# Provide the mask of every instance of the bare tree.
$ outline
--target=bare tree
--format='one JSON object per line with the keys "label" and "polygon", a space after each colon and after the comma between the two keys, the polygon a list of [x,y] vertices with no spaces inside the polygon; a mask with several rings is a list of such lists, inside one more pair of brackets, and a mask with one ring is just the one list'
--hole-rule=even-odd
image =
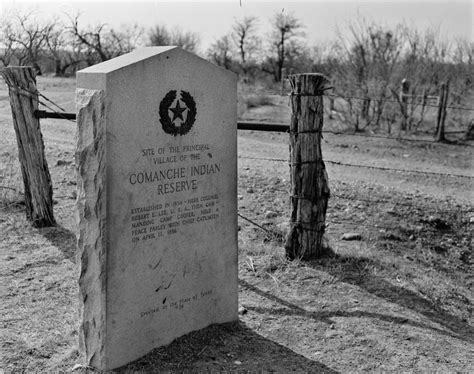
{"label": "bare tree", "polygon": [[395,80],[399,82],[405,79],[410,83],[408,95],[410,99],[403,102],[398,89],[392,89],[393,97],[399,102],[399,112],[403,118],[402,125],[402,130],[411,131],[415,130],[423,123],[426,110],[427,98],[430,96],[438,96],[441,85],[446,80],[451,78],[449,71],[452,70],[451,61],[451,44],[442,38],[439,28],[431,27],[424,30],[420,30],[415,27],[411,27],[405,24],[402,29],[402,34],[404,45],[404,53],[398,65],[398,69]]}
{"label": "bare tree", "polygon": [[4,66],[8,66],[11,62],[15,52],[14,47],[14,41],[12,37],[13,33],[13,26],[11,20],[6,16],[2,16],[0,20],[0,60]]}
{"label": "bare tree", "polygon": [[232,39],[238,51],[238,55],[240,59],[240,67],[245,75],[248,71],[248,65],[252,58],[260,43],[259,38],[255,34],[257,23],[257,18],[252,16],[247,16],[240,20],[236,20],[232,28]]}
{"label": "bare tree", "polygon": [[104,24],[98,25],[93,29],[88,29],[84,30],[79,27],[79,21],[80,13],[75,16],[70,18],[71,24],[69,29],[70,31],[78,41],[81,46],[85,49],[84,53],[87,57],[88,65],[108,60],[114,57],[114,52],[107,49],[103,42],[106,25]]}
{"label": "bare tree", "polygon": [[351,124],[357,132],[371,125],[378,127],[383,115],[385,106],[391,91],[394,73],[403,47],[399,28],[389,29],[373,24],[367,24],[362,18],[357,21],[349,24],[347,32],[339,33],[338,43],[334,45],[334,53],[335,57],[332,75],[335,85],[335,92],[341,96],[344,103],[340,108],[345,122]]}
{"label": "bare tree", "polygon": [[213,43],[206,53],[209,59],[216,64],[223,67],[227,69],[231,69],[233,64],[232,44],[230,35],[225,35]]}
{"label": "bare tree", "polygon": [[450,44],[440,36],[440,29],[432,27],[428,28],[423,31],[405,25],[403,29],[403,35],[406,46],[406,50],[404,60],[404,66],[401,66],[401,70],[407,79],[411,81],[413,87],[416,80],[416,86],[423,85],[434,86],[438,86],[441,80],[446,79],[446,65],[450,52]]}
{"label": "bare tree", "polygon": [[[286,14],[281,12],[275,14],[272,21],[272,26],[273,30],[270,36],[270,45],[269,54],[270,54],[262,68],[266,72],[273,74],[275,81],[279,82],[282,78],[282,70],[289,55],[293,54],[297,37],[302,35],[302,25],[298,19],[291,14]],[[294,48],[290,48],[290,42],[293,47]]]}
{"label": "bare tree", "polygon": [[[453,70],[450,76],[451,84],[450,105],[456,107],[472,107],[471,94],[474,90],[474,42],[466,39],[456,39],[455,46],[452,54],[453,66]],[[474,133],[474,116],[468,111],[451,108],[449,114],[453,121],[466,128],[466,139],[472,138]]]}
{"label": "bare tree", "polygon": [[52,26],[45,39],[47,50],[49,57],[54,63],[55,75],[58,76],[65,76],[68,69],[72,69],[84,60],[83,56],[80,52],[80,44],[70,32],[63,32],[67,28],[65,24],[55,17],[52,22]]}
{"label": "bare tree", "polygon": [[75,16],[70,18],[70,23],[69,30],[76,39],[81,47],[81,51],[84,55],[88,65],[105,61],[131,51],[142,44],[143,29],[137,25],[123,25],[118,28],[119,31],[109,27],[107,24],[100,24],[92,27],[90,26],[84,29],[79,26],[79,13]]}
{"label": "bare tree", "polygon": [[149,44],[152,46],[161,46],[170,45],[171,41],[171,35],[167,27],[165,26],[160,25],[156,25],[150,30],[149,35]]}
{"label": "bare tree", "polygon": [[196,53],[198,49],[200,41],[199,35],[190,31],[183,31],[176,27],[170,30],[165,26],[157,25],[151,29],[149,33],[149,45],[156,46],[164,46],[175,45],[184,49],[190,52]]}
{"label": "bare tree", "polygon": [[24,14],[18,13],[14,14],[12,27],[10,29],[9,39],[13,45],[14,51],[20,65],[31,64],[35,70],[37,74],[41,74],[41,70],[39,62],[41,56],[44,50],[46,38],[52,27],[52,24],[39,22],[37,19],[37,14],[33,11]]}
{"label": "bare tree", "polygon": [[122,24],[116,29],[111,28],[107,40],[111,47],[115,46],[115,54],[120,55],[131,52],[135,49],[144,45],[144,36],[145,32],[143,28],[137,24],[136,23],[132,24]]}

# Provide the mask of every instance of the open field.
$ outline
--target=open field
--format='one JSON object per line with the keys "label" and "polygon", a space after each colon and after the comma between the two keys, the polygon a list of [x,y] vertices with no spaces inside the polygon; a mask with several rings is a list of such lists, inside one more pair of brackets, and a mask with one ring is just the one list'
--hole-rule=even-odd
{"label": "open field", "polygon": [[[309,372],[421,371],[474,372],[474,320],[473,316],[474,262],[472,235],[474,222],[473,197],[473,142],[465,146],[326,134],[323,141],[323,155],[326,160],[331,190],[327,219],[327,241],[335,256],[311,262],[289,262],[285,260],[281,235],[286,232],[290,214],[289,197],[288,134],[240,131],[238,137],[239,174],[238,187],[239,213],[264,228],[257,227],[243,218],[239,218],[239,285],[240,321],[188,334],[117,371],[198,372],[208,371]],[[0,368],[6,372],[47,372],[70,371],[79,363],[77,347],[77,291],[78,267],[74,234],[75,210],[74,122],[59,120],[41,120],[45,149],[53,181],[57,227],[34,230],[26,221],[21,196],[22,185],[15,137],[5,86],[0,81],[0,276],[2,299],[0,318],[2,326]],[[288,98],[270,95],[248,108],[242,101],[238,111],[242,118],[288,123],[290,115]],[[74,80],[38,77],[38,89],[68,111],[74,111]],[[346,166],[342,164],[355,164],[456,175],[452,176],[401,172]],[[344,242],[340,236],[350,232],[360,233],[362,240]],[[336,121],[326,121],[327,129],[339,126]],[[241,98],[247,98],[251,90],[245,89]],[[91,371],[77,367],[76,372]]]}

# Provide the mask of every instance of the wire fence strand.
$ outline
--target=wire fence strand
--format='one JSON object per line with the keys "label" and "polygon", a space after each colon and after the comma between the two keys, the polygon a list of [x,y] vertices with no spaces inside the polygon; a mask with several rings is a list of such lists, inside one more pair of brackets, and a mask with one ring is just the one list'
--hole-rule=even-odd
{"label": "wire fence strand", "polygon": [[385,167],[369,165],[346,163],[338,161],[328,160],[323,160],[325,162],[337,165],[352,167],[368,168],[373,169],[386,171],[390,171],[410,173],[429,175],[445,176],[463,178],[468,178],[472,179],[474,176],[467,175],[461,174],[445,173],[425,171],[412,169],[402,169]]}
{"label": "wire fence strand", "polygon": [[[354,201],[365,202],[372,204],[392,204],[395,206],[401,206],[423,210],[426,210],[426,206],[413,204],[414,203],[406,203],[399,201],[394,202],[389,199],[371,199],[355,196],[350,196],[342,195],[338,193],[331,191],[330,196],[330,202],[333,202],[332,198],[336,198],[344,200]],[[287,189],[275,188],[275,191],[281,192],[290,195],[290,187]],[[458,208],[453,208],[451,209],[442,209],[443,211],[447,211],[451,212],[461,210]],[[474,208],[466,210],[469,212],[474,210]]]}
{"label": "wire fence strand", "polygon": [[[322,160],[327,163],[343,166],[367,168],[380,170],[387,171],[392,171],[410,173],[430,175],[443,176],[463,178],[473,179],[474,177],[469,175],[448,173],[444,173],[424,171],[412,169],[404,169],[392,168],[377,166],[357,164],[346,163],[338,161],[328,160]],[[249,159],[265,161],[284,162],[288,162],[290,161],[285,159],[269,158],[257,157],[243,156],[239,156],[239,158],[244,159]]]}
{"label": "wire fence strand", "polygon": [[[403,141],[412,142],[427,143],[437,145],[451,145],[469,147],[474,147],[474,145],[469,144],[465,143],[455,142],[439,142],[435,140],[421,139],[409,138],[397,136],[398,137],[387,136],[375,134],[370,135],[363,133],[357,133],[343,131],[331,130],[323,130],[322,133],[325,134],[341,135],[346,136],[354,136],[368,138],[382,139],[386,139],[396,141]],[[254,122],[258,125],[279,126],[286,126],[287,128],[286,132],[289,132],[289,126],[283,123],[274,123]],[[444,134],[457,133],[464,133],[465,131],[455,131],[451,132],[447,132]],[[245,121],[245,124],[253,123]],[[259,131],[258,129],[253,131]],[[277,129],[273,131],[278,131]]]}
{"label": "wire fence strand", "polygon": [[39,95],[52,104],[60,110],[65,113],[67,111],[61,107],[53,101],[47,97],[43,94],[39,92],[38,93]]}
{"label": "wire fence strand", "polygon": [[[324,96],[336,98],[349,99],[359,100],[363,100],[378,101],[383,100],[384,102],[388,102],[395,103],[399,104],[399,101],[387,98],[377,98],[366,96],[368,97],[364,97],[349,95],[345,95],[330,93],[332,94],[324,94]],[[474,108],[459,106],[457,106],[447,105],[446,108],[454,109],[455,110],[474,111]],[[421,104],[421,103],[417,105],[422,105],[426,107],[432,107],[437,108],[440,106],[427,103],[423,104]]]}
{"label": "wire fence strand", "polygon": [[237,213],[238,216],[248,222],[266,232],[271,235],[273,235],[279,237],[283,237],[283,235],[282,234],[268,229],[259,224],[255,221],[247,217],[246,217],[240,213]]}
{"label": "wire fence strand", "polygon": [[[349,133],[341,131],[329,130],[324,130],[323,133],[327,133],[335,135],[354,136],[367,138],[386,139],[398,141],[418,142],[421,143],[444,144],[453,145],[472,147],[474,146],[470,144],[458,143],[442,143],[434,140],[420,139],[411,138],[397,137],[393,137],[374,134],[369,135],[362,133]],[[453,133],[464,133],[464,131],[460,131],[456,132],[446,132],[446,134]]]}
{"label": "wire fence strand", "polygon": [[21,95],[29,98],[35,101],[39,104],[50,110],[55,113],[63,119],[75,123],[76,121],[68,118],[61,113],[57,111],[49,105],[40,100],[35,96],[37,95],[41,95],[39,96],[44,97],[50,102],[51,102],[59,108],[63,110],[63,112],[65,112],[59,105],[55,104],[52,100],[48,99],[45,95],[27,89],[23,87],[19,87],[17,86],[13,87],[9,86],[9,89],[11,89],[15,92]]}

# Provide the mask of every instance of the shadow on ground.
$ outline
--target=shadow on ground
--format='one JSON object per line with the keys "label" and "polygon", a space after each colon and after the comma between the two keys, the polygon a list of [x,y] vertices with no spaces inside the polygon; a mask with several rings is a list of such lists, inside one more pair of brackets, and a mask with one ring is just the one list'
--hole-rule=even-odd
{"label": "shadow on ground", "polygon": [[149,372],[185,372],[189,373],[214,372],[304,372],[333,373],[337,372],[319,362],[311,360],[283,346],[265,338],[257,334],[240,321],[221,325],[214,325],[202,330],[191,333],[179,338],[169,345],[154,350],[146,356],[128,365],[116,370],[117,373],[125,373],[138,371]]}
{"label": "shadow on ground", "polygon": [[63,253],[64,257],[70,261],[75,262],[76,260],[77,247],[76,242],[76,237],[74,233],[60,225],[54,226],[55,227],[41,229],[41,234]]}
{"label": "shadow on ground", "polygon": [[428,318],[432,323],[422,323],[405,318],[386,314],[359,310],[353,311],[339,310],[316,312],[311,312],[278,297],[243,280],[239,280],[240,286],[245,288],[284,306],[284,308],[275,309],[256,307],[246,307],[259,313],[267,313],[285,315],[300,315],[330,324],[335,323],[330,318],[335,317],[359,317],[376,318],[383,321],[427,329],[440,334],[461,339],[467,342],[474,342],[474,329],[465,321],[448,313],[429,300],[407,289],[393,285],[381,277],[374,275],[365,269],[381,266],[369,259],[342,256],[336,255],[335,257],[325,259],[315,262],[309,262],[305,265],[330,274],[340,281],[354,285],[363,289],[371,294],[411,310]]}
{"label": "shadow on ground", "polygon": [[365,269],[381,268],[382,265],[370,259],[344,256],[337,256],[333,259],[328,259],[328,261],[336,261],[340,265],[336,267],[330,265],[322,267],[314,263],[313,266],[328,272],[343,282],[355,285],[376,296],[425,316],[432,322],[438,325],[440,328],[426,326],[409,320],[405,323],[415,326],[427,328],[440,333],[462,339],[468,342],[474,342],[474,329],[464,320],[447,312],[431,301],[416,293],[403,287],[395,285]]}

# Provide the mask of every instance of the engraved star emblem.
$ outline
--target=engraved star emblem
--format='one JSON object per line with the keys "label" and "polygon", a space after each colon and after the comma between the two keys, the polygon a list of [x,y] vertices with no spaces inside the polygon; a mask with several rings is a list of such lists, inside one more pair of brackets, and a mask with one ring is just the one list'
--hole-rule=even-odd
{"label": "engraved star emblem", "polygon": [[178,118],[184,121],[183,114],[183,112],[188,108],[184,107],[181,107],[180,104],[179,100],[178,100],[175,107],[168,110],[171,110],[173,113],[173,117],[172,122],[173,122]]}

